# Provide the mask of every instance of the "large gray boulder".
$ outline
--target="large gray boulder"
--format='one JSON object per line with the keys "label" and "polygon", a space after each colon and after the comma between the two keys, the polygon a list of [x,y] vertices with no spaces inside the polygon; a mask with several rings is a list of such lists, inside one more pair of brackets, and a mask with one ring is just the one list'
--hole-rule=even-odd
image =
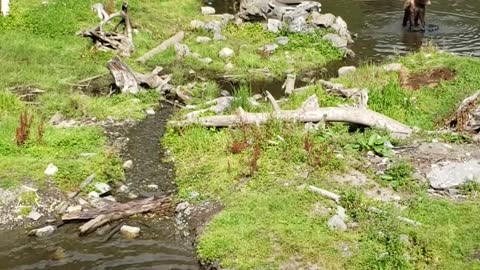
{"label": "large gray boulder", "polygon": [[447,189],[457,187],[462,185],[470,181],[475,181],[480,183],[480,160],[474,159],[469,161],[461,162],[452,162],[448,163],[443,166],[435,165],[427,174],[427,178],[429,181],[431,187],[437,189]]}
{"label": "large gray boulder", "polygon": [[313,12],[311,15],[311,23],[317,26],[324,27],[322,28],[327,28],[333,25],[335,21],[336,17],[333,14],[329,13],[325,14],[321,14],[318,12]]}
{"label": "large gray boulder", "polygon": [[348,43],[347,39],[344,38],[337,34],[331,33],[324,35],[323,39],[326,40],[330,41],[333,45],[334,47],[339,48],[345,48],[348,44]]}

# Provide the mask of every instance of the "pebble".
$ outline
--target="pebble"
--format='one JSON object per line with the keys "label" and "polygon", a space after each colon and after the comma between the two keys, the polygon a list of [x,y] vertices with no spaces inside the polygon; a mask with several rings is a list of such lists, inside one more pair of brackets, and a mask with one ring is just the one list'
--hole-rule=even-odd
{"label": "pebble", "polygon": [[50,176],[54,176],[58,171],[58,169],[54,164],[50,163],[47,167],[44,172],[45,175]]}
{"label": "pebble", "polygon": [[129,191],[129,187],[125,185],[120,186],[117,190],[117,192],[122,193],[128,193]]}
{"label": "pebble", "polygon": [[283,37],[277,37],[276,39],[277,43],[283,46],[287,45],[289,42],[289,38],[287,37],[281,36]]}
{"label": "pebble", "polygon": [[189,202],[181,202],[183,203],[179,203],[177,206],[175,211],[177,212],[181,212],[188,208],[190,206]]}
{"label": "pebble", "polygon": [[78,205],[74,206],[69,206],[66,210],[67,213],[79,212],[82,211],[82,207],[81,205]]}
{"label": "pebble", "polygon": [[38,213],[39,212],[32,210],[34,211],[31,211],[27,217],[32,220],[35,221],[39,220],[42,216],[42,214]]}
{"label": "pebble", "polygon": [[154,184],[151,184],[147,186],[149,189],[157,190],[158,189],[158,185]]}
{"label": "pebble", "polygon": [[148,109],[144,112],[148,115],[155,115],[155,111],[151,108]]}
{"label": "pebble", "polygon": [[120,229],[121,234],[125,236],[130,239],[131,239],[135,238],[139,236],[140,232],[141,231],[139,227],[127,226],[129,225],[123,225]]}
{"label": "pebble", "polygon": [[133,162],[132,160],[128,160],[124,162],[122,167],[124,168],[122,169],[128,170],[132,168],[133,166]]}

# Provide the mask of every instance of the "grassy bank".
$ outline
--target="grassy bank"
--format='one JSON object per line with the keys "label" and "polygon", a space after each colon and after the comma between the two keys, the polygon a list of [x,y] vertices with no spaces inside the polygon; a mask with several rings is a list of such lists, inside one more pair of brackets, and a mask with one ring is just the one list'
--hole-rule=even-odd
{"label": "grassy bank", "polygon": [[[327,128],[306,132],[303,125],[272,122],[264,126],[216,130],[193,126],[179,129],[170,129],[163,143],[171,149],[177,168],[177,181],[182,199],[189,200],[192,191],[201,194],[192,201],[213,200],[220,201],[226,208],[215,217],[199,240],[198,253],[202,260],[217,263],[228,269],[301,269],[313,265],[320,269],[479,269],[480,263],[470,258],[477,250],[480,234],[473,229],[478,222],[479,202],[477,198],[460,203],[427,195],[426,185],[413,178],[414,165],[391,154],[383,143],[388,141],[396,145],[409,143],[391,138],[384,131],[370,129],[353,131],[343,124],[330,124]],[[386,72],[379,66],[364,66],[354,74],[337,80],[351,87],[367,87],[369,91],[369,107],[407,124],[430,129],[455,110],[463,98],[480,89],[479,60],[430,51],[400,58],[400,62],[407,68],[411,79],[416,74],[442,68],[455,71],[455,79],[425,85],[417,90],[409,89],[396,72]],[[308,185],[318,186],[343,195],[342,205],[348,210],[349,222],[358,223],[358,227],[342,232],[330,230],[326,223],[335,211],[335,204],[307,190]],[[280,105],[284,109],[297,108],[310,94],[317,94],[322,107],[350,103],[345,99],[328,95],[321,87],[313,86],[306,93],[295,95]],[[365,194],[379,186],[401,196],[400,209],[392,203],[380,203]],[[354,168],[372,179],[364,186],[350,186],[336,180],[338,175],[349,173]],[[370,166],[367,151],[391,158],[392,165],[381,177],[376,175],[375,169]],[[420,221],[424,226],[412,227],[397,220],[395,215],[401,215]],[[250,111],[271,111],[270,104],[252,108],[245,102],[241,106]],[[373,214],[368,209],[372,205],[387,211],[384,215]],[[241,103],[248,89],[242,88],[236,93]],[[452,139],[447,136],[438,140]]]}
{"label": "grassy bank", "polygon": [[[92,172],[97,174],[96,180],[105,182],[122,180],[124,176],[118,153],[107,145],[107,140],[101,128],[88,126],[62,129],[54,127],[47,121],[58,112],[68,119],[84,120],[89,119],[103,120],[109,118],[120,120],[129,118],[143,119],[146,109],[155,106],[160,98],[156,92],[147,92],[136,95],[96,96],[87,91],[81,92],[76,85],[80,80],[101,74],[107,74],[106,62],[115,55],[110,52],[94,51],[90,40],[76,36],[76,32],[92,27],[100,22],[90,8],[95,0],[81,1],[69,0],[44,3],[36,0],[12,1],[10,16],[0,18],[0,57],[2,68],[0,79],[0,188],[15,188],[24,183],[42,187],[48,180],[63,191],[71,191]],[[130,59],[124,59],[135,71],[148,72],[160,64],[173,73],[173,81],[177,84],[189,83],[193,78],[187,76],[191,68],[200,74],[224,73],[226,61],[217,56],[221,48],[230,47],[236,51],[236,56],[229,60],[235,67],[230,73],[243,76],[250,75],[249,69],[267,68],[276,76],[283,76],[286,69],[298,69],[322,65],[333,59],[338,59],[341,55],[321,38],[324,33],[313,35],[289,35],[290,44],[280,48],[272,55],[262,55],[257,49],[275,41],[276,35],[263,31],[261,24],[249,24],[240,28],[232,24],[223,29],[226,39],[199,45],[195,40],[198,36],[214,36],[206,31],[189,29],[190,20],[197,19],[206,21],[214,19],[200,14],[201,0],[162,1],[130,0],[128,4],[135,32],[134,41],[136,50]],[[214,61],[208,65],[190,57],[180,60],[175,57],[175,49],[171,48],[153,58],[144,65],[138,64],[134,60],[180,30],[186,31],[185,43],[204,57],[211,57]],[[28,112],[28,118],[33,117],[28,139],[18,146],[16,140],[16,130],[20,125],[20,114]],[[16,94],[9,91],[13,87],[24,89],[31,87],[46,91],[32,100],[35,105],[24,104]],[[59,173],[50,179],[42,173],[50,162],[59,167]],[[105,91],[109,84],[108,79],[90,83],[89,89]],[[208,84],[212,95],[218,94],[218,87],[213,83]],[[116,1],[118,10],[121,1]]]}

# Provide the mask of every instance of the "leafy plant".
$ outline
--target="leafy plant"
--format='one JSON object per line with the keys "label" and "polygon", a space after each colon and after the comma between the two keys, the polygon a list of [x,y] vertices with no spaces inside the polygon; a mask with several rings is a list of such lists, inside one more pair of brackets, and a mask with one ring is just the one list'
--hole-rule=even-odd
{"label": "leafy plant", "polygon": [[372,151],[381,156],[388,156],[392,153],[388,146],[389,145],[391,144],[389,138],[386,136],[381,136],[375,133],[368,137],[359,137],[356,142],[352,144],[349,144],[345,147],[352,149],[354,149],[362,151]]}
{"label": "leafy plant", "polygon": [[402,160],[387,170],[384,175],[380,176],[381,179],[389,182],[394,190],[398,190],[398,189],[407,187],[411,183],[416,181],[412,176],[414,169],[412,165],[406,161]]}

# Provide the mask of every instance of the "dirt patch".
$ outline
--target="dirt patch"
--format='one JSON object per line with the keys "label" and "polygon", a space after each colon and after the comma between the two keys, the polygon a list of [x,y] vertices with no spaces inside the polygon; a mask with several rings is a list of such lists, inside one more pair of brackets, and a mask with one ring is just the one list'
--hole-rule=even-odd
{"label": "dirt patch", "polygon": [[449,81],[454,80],[456,75],[455,71],[445,68],[434,69],[426,72],[411,74],[400,74],[400,83],[402,87],[409,88],[413,90],[418,90],[423,87],[433,88],[443,81]]}

